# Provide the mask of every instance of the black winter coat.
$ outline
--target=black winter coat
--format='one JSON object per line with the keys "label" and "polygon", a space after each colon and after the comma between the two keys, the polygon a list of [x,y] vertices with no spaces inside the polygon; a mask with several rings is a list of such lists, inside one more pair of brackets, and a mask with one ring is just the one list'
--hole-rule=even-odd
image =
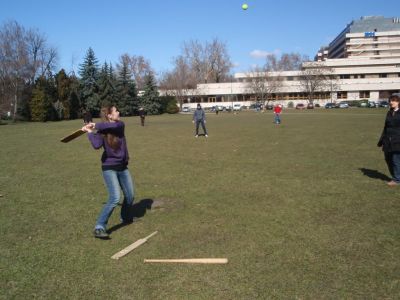
{"label": "black winter coat", "polygon": [[378,146],[381,147],[382,145],[382,150],[386,152],[400,152],[400,110],[395,111],[389,110],[387,114],[383,131],[381,136],[378,142]]}

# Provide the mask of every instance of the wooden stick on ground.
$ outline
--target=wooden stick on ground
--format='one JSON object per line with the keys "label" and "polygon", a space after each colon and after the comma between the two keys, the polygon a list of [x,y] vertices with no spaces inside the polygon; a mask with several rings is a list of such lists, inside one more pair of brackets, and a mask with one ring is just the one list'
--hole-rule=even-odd
{"label": "wooden stick on ground", "polygon": [[154,232],[148,236],[142,239],[140,239],[128,246],[112,256],[111,258],[114,259],[118,259],[124,256],[136,248],[143,244],[150,238],[159,232],[157,231]]}
{"label": "wooden stick on ground", "polygon": [[228,263],[228,259],[226,258],[193,258],[191,259],[144,259],[145,264],[146,263],[186,263],[205,264],[224,264]]}

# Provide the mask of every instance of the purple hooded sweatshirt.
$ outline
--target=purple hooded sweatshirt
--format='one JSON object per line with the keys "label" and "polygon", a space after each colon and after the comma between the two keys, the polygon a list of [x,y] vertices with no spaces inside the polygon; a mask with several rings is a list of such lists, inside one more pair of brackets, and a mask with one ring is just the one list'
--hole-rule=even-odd
{"label": "purple hooded sweatshirt", "polygon": [[[124,131],[125,125],[121,120],[116,122],[104,122],[96,123],[95,126],[97,133],[89,133],[88,137],[94,149],[98,149],[103,147],[104,151],[101,158],[102,164],[103,167],[114,166],[128,165],[129,158]],[[106,141],[103,134],[110,133],[118,137],[120,146],[116,149],[111,148]]]}

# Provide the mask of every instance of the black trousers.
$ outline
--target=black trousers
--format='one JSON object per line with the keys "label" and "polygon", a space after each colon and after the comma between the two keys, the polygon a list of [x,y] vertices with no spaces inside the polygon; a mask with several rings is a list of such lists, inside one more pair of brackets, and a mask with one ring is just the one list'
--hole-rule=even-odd
{"label": "black trousers", "polygon": [[199,127],[200,123],[201,125],[205,135],[207,135],[207,131],[205,125],[204,120],[196,120],[196,135],[198,135]]}

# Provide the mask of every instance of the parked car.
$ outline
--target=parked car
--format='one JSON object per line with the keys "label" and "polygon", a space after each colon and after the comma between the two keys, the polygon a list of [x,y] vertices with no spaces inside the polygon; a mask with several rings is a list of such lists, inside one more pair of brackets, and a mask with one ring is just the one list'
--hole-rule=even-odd
{"label": "parked car", "polygon": [[316,108],[320,108],[320,104],[317,103],[313,106]]}
{"label": "parked car", "polygon": [[385,108],[389,107],[389,105],[388,101],[380,101],[378,104],[379,107],[385,107]]}
{"label": "parked car", "polygon": [[303,103],[299,103],[297,104],[296,104],[295,108],[301,110],[305,109],[306,107]]}
{"label": "parked car", "polygon": [[368,107],[371,108],[377,108],[377,103],[373,101],[369,101],[368,103]]}
{"label": "parked car", "polygon": [[188,107],[182,107],[182,112],[190,112],[190,108]]}
{"label": "parked car", "polygon": [[349,108],[349,104],[346,102],[340,102],[338,107],[341,108]]}
{"label": "parked car", "polygon": [[236,111],[240,111],[242,109],[241,104],[234,104],[233,106],[233,110]]}
{"label": "parked car", "polygon": [[310,103],[307,104],[307,109],[314,109],[314,104]]}
{"label": "parked car", "polygon": [[272,104],[267,104],[266,107],[267,110],[273,110],[273,108],[274,108]]}
{"label": "parked car", "polygon": [[325,106],[326,109],[336,108],[336,107],[335,103],[326,103]]}

